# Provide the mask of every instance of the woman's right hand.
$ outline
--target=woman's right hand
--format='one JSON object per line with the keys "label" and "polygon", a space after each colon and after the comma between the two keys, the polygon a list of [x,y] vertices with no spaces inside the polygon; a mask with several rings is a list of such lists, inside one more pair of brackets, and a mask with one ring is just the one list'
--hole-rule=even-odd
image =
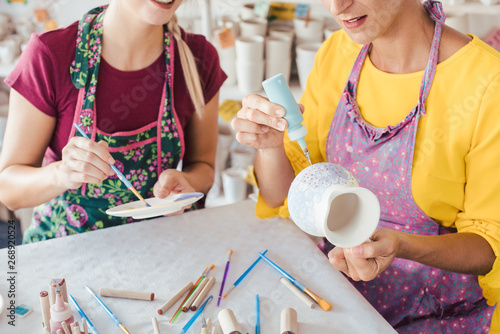
{"label": "woman's right hand", "polygon": [[114,160],[108,151],[108,145],[104,140],[97,143],[89,139],[81,137],[72,137],[62,151],[62,158],[57,169],[57,177],[59,185],[68,189],[74,189],[78,188],[84,183],[99,184],[114,173],[109,164],[114,164]]}
{"label": "woman's right hand", "polygon": [[272,103],[266,98],[256,94],[245,96],[242,102],[242,107],[237,114],[237,116],[233,119],[231,124],[234,130],[237,131],[236,138],[238,142],[247,146],[259,149],[275,148],[283,146],[283,139],[284,131],[287,126],[287,121],[283,118],[285,111],[283,107],[277,104]]}

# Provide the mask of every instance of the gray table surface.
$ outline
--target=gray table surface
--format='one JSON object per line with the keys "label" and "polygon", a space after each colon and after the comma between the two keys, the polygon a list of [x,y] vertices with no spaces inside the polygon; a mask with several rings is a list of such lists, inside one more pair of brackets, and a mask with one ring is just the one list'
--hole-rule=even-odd
{"label": "gray table surface", "polygon": [[[277,218],[261,220],[254,215],[254,202],[248,200],[234,204],[190,212],[178,216],[162,217],[135,223],[27,245],[16,246],[14,271],[8,268],[8,249],[0,249],[0,293],[7,304],[14,299],[8,297],[10,286],[7,278],[15,276],[15,303],[33,306],[33,313],[24,319],[16,318],[15,327],[8,324],[9,319],[5,308],[0,316],[0,333],[42,333],[39,292],[48,289],[51,278],[66,278],[68,293],[73,295],[101,334],[123,333],[85,289],[85,283],[95,292],[102,288],[155,292],[154,302],[102,297],[102,299],[131,333],[153,333],[151,319],[156,316],[162,333],[178,333],[195,312],[182,313],[175,325],[167,322],[180,304],[180,300],[162,316],[156,311],[181,287],[190,281],[195,282],[205,267],[213,263],[215,267],[210,274],[217,279],[210,293],[214,298],[204,311],[204,316],[212,318],[218,333],[222,333],[217,318],[218,312],[224,308],[232,309],[244,333],[255,333],[255,294],[260,296],[261,334],[279,333],[281,310],[290,306],[298,312],[299,333],[308,334],[347,333],[396,333],[376,311],[328,261],[308,236],[287,219]],[[234,250],[225,286],[226,290],[258,257],[258,253],[267,249],[269,257],[308,288],[332,304],[331,311],[324,311],[316,305],[310,309],[279,282],[281,275],[262,260],[217,308],[216,303],[229,249]],[[200,333],[199,318],[187,333]],[[73,309],[75,319],[80,320],[78,313]]]}

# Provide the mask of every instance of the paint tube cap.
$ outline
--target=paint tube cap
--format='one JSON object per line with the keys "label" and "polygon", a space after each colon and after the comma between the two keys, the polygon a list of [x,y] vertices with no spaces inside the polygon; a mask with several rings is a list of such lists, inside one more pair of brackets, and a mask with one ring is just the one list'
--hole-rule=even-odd
{"label": "paint tube cap", "polygon": [[64,302],[64,301],[61,294],[57,292],[56,296],[56,300],[55,304],[51,306],[50,312],[51,320],[59,322],[68,320],[69,319],[73,317],[71,309],[68,303]]}

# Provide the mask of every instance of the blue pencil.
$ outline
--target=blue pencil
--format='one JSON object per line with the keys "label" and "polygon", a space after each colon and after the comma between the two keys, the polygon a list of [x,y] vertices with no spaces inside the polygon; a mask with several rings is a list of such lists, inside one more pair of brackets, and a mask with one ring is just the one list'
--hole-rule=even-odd
{"label": "blue pencil", "polygon": [[[118,169],[113,164],[109,164],[109,165],[118,177],[125,185],[125,186],[135,194],[147,207],[151,207],[150,206],[140,194]],[[80,134],[87,139],[90,139],[87,134],[83,131],[79,125],[75,123],[73,123],[73,124]]]}
{"label": "blue pencil", "polygon": [[99,333],[92,323],[80,307],[72,295],[70,293],[69,297],[75,308],[76,308],[82,319],[85,319],[93,334],[99,334]]}
{"label": "blue pencil", "polygon": [[[222,298],[226,298],[226,296],[230,293],[232,289],[236,287],[255,266],[261,259],[261,257],[258,257],[256,261],[238,278],[235,282],[227,291],[223,296]],[[261,254],[266,254],[268,250],[266,250]]]}
{"label": "blue pencil", "polygon": [[85,287],[93,296],[99,303],[104,309],[108,314],[114,321],[126,334],[130,334],[130,332],[125,328],[121,322],[112,312],[101,300],[99,297],[94,294],[90,288],[86,285],[85,286]]}

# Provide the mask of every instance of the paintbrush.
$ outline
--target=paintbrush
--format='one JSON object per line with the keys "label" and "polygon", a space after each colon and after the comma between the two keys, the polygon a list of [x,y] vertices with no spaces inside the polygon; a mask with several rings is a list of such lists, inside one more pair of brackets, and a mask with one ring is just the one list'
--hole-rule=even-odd
{"label": "paintbrush", "polygon": [[[235,282],[227,291],[222,297],[224,299],[235,287],[239,285],[239,284],[246,276],[255,266],[261,259],[261,257],[258,257],[256,261],[238,278]],[[262,253],[265,255],[266,254],[268,250],[266,250]]]}
{"label": "paintbrush", "polygon": [[264,255],[260,253],[258,254],[275,269],[279,272],[289,280],[299,289],[306,294],[317,303],[320,307],[326,311],[330,310],[331,308],[331,304],[330,304],[315,294],[301,283],[294,278],[277,265]]}
{"label": "paintbrush", "polygon": [[[140,194],[133,186],[117,168],[113,164],[109,164],[109,165],[121,181],[125,184],[127,188],[133,192],[146,206],[146,207],[150,207],[150,206],[146,201]],[[74,123],[73,123],[76,128],[81,135],[87,139],[90,139],[86,133],[82,130],[78,124]]]}
{"label": "paintbrush", "polygon": [[90,288],[86,285],[85,286],[85,287],[92,295],[98,302],[108,314],[111,318],[120,328],[124,333],[129,334],[131,333],[126,329],[122,323],[113,313],[101,300],[98,296],[96,296]]}
{"label": "paintbrush", "polygon": [[219,307],[222,296],[225,283],[229,267],[230,263],[231,256],[233,251],[230,248],[228,258],[226,264],[224,273],[218,298],[217,307]]}
{"label": "paintbrush", "polygon": [[83,324],[84,330],[86,327],[86,323],[91,329],[93,334],[99,334],[99,333],[87,316],[78,304],[72,295],[70,293],[69,298],[69,299],[73,304],[82,318],[83,320]]}

